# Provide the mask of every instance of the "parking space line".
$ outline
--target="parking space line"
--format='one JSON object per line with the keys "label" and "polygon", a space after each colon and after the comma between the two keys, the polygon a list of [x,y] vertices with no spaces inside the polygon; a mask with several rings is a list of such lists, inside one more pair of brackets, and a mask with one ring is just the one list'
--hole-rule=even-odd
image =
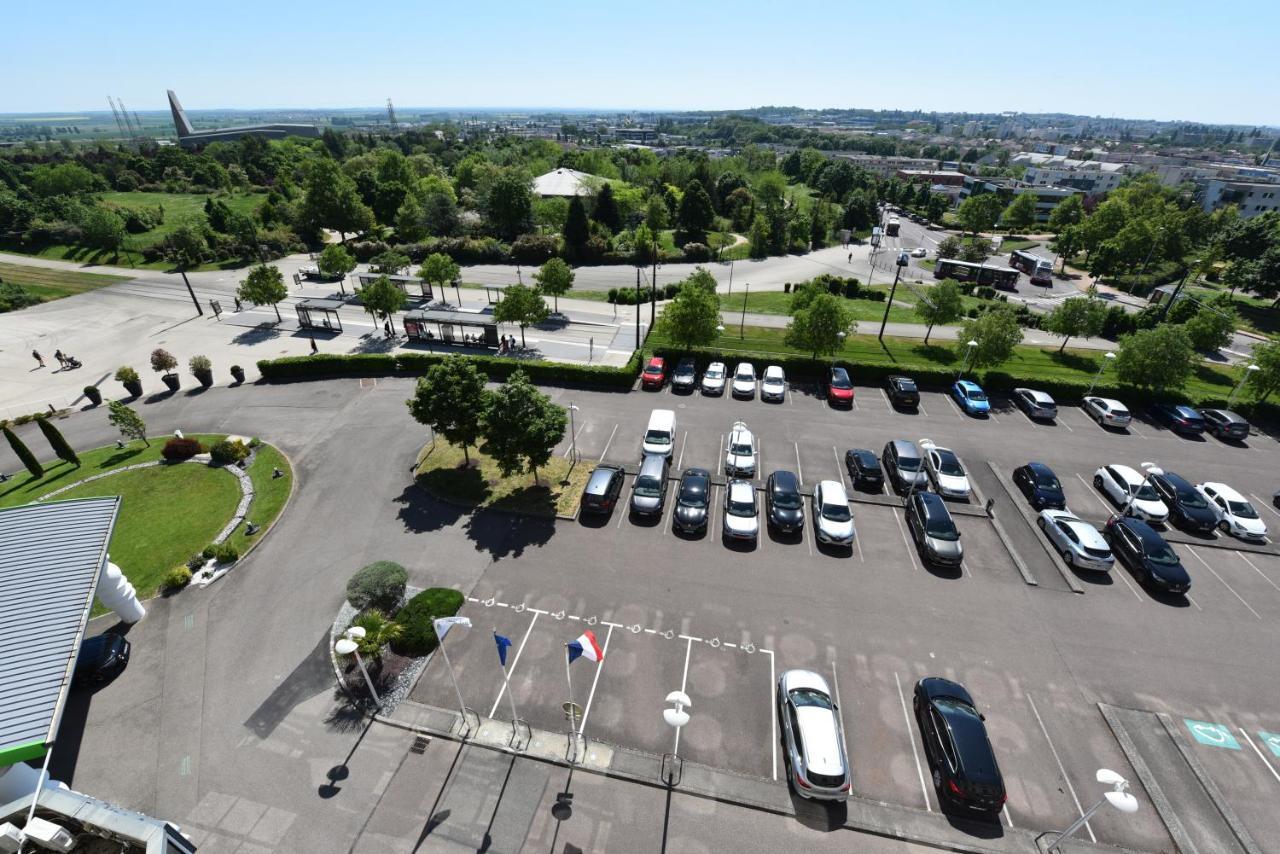
{"label": "parking space line", "polygon": [[[670,508],[664,508],[664,512],[666,519],[663,525],[663,537],[671,532],[674,517],[678,499],[670,502]],[[673,488],[668,484],[665,488],[669,489]]]}
{"label": "parking space line", "polygon": [[796,457],[798,478],[802,486],[804,481],[803,473],[798,446],[798,441],[793,443],[794,444]]}
{"label": "parking space line", "polygon": [[600,456],[600,460],[604,460],[618,429],[619,425],[620,424],[616,423],[605,446]]}
{"label": "parking space line", "polygon": [[923,572],[923,568],[917,563],[915,553],[905,531],[905,529],[900,518],[895,510],[893,510],[893,515],[898,526],[905,546],[906,546],[913,568],[917,569]]}
{"label": "parking space line", "polygon": [[524,635],[521,640],[506,676],[506,680],[500,690],[494,702],[488,717],[492,719],[496,713],[499,704],[504,693],[507,689],[511,675],[516,669],[526,643],[536,622],[542,611],[537,610],[529,624]]}
{"label": "parking space line", "polygon": [[1063,426],[1070,432],[1075,432],[1065,420],[1060,417],[1055,418],[1055,423],[1059,423]]}
{"label": "parking space line", "polygon": [[629,514],[630,501],[626,500],[625,505],[626,506],[615,504],[615,510],[618,514],[618,522],[616,526],[616,530],[620,530],[622,526],[623,521]]}
{"label": "parking space line", "polygon": [[865,560],[860,542],[860,537],[856,528],[856,524],[853,525],[853,534],[854,542],[857,548],[860,560],[860,562],[865,563]]}
{"label": "parking space line", "polygon": [[880,394],[887,407],[891,412],[892,406],[887,394],[883,388],[878,388],[877,390]]}
{"label": "parking space line", "polygon": [[994,411],[989,408],[987,413],[988,417],[994,421],[998,424],[1001,423],[995,414]]}
{"label": "parking space line", "polygon": [[1076,477],[1085,487],[1089,495],[1094,498],[1103,509],[1104,513],[1111,514],[1111,508],[1100,498],[1092,485],[1082,477],[1079,473],[1075,473]]}
{"label": "parking space line", "polygon": [[911,720],[898,674],[895,670],[894,675],[907,729],[907,733],[916,767],[927,811],[932,812],[932,807],[929,798],[915,737],[912,732]]}
{"label": "parking space line", "polygon": [[609,624],[609,628],[602,649],[601,661],[597,664],[591,687],[585,707],[584,707],[582,716],[579,722],[579,734],[585,732],[586,723],[591,709],[594,696],[600,675],[603,668],[604,662],[607,658],[607,653],[611,636],[613,629],[616,624]]}
{"label": "parking space line", "polygon": [[770,659],[770,689],[769,694],[771,713],[771,732],[770,749],[772,760],[772,779],[777,781],[778,730],[777,711],[777,704],[775,695],[777,682],[775,668],[775,657],[772,650],[761,649],[760,652],[768,654]]}
{"label": "parking space line", "polygon": [[1127,572],[1122,568],[1117,567],[1114,572],[1124,583],[1139,601],[1143,601],[1143,598],[1127,577]]}
{"label": "parking space line", "polygon": [[1240,732],[1253,750],[1264,763],[1275,779],[1280,783],[1280,774],[1271,763],[1259,749],[1253,741],[1251,737],[1245,729],[1241,727],[1237,727]]}
{"label": "parking space line", "polygon": [[1204,611],[1195,600],[1191,597],[1188,592],[1185,596],[1198,611]]}
{"label": "parking space line", "polygon": [[1126,429],[1135,435],[1145,440],[1149,438],[1141,432],[1136,429],[1135,425],[1136,419],[1132,419]]}
{"label": "parking space line", "polygon": [[[688,673],[692,643],[691,637],[687,642],[680,692],[684,693],[686,690]],[[673,755],[678,755],[680,738],[682,727],[675,727],[675,735],[674,740]]]}
{"label": "parking space line", "polygon": [[1233,552],[1242,559],[1256,572],[1274,588],[1278,591],[1280,591],[1280,587],[1268,576],[1264,573],[1250,560],[1242,552],[1238,551]]}
{"label": "parking space line", "polygon": [[945,400],[949,403],[952,410],[958,420],[963,420],[963,416],[959,408],[951,398],[950,396],[945,396]]}
{"label": "parking space line", "polygon": [[682,467],[683,455],[687,446],[687,441],[688,431],[685,430],[682,439],[680,452],[678,458],[676,468],[677,472],[682,471]]}
{"label": "parking space line", "polygon": [[1009,810],[1007,804],[1007,799],[1005,804],[1002,808],[1002,812],[1008,824],[1011,829],[1014,827]]}
{"label": "parking space line", "polygon": [[1280,518],[1280,511],[1278,511],[1269,504],[1254,493],[1249,493],[1250,496],[1262,506],[1274,515]]}
{"label": "parking space line", "polygon": [[1262,620],[1260,614],[1250,606],[1248,602],[1242,597],[1202,558],[1194,548],[1188,547],[1187,550],[1227,588],[1257,619]]}
{"label": "parking space line", "polygon": [[838,476],[842,485],[846,491],[846,496],[851,490],[851,484],[846,481],[845,472],[837,446],[833,445],[833,452],[837,465],[837,470]]}
{"label": "parking space line", "polygon": [[[1084,811],[1073,785],[1062,763],[1056,748],[1051,739],[1029,691],[1026,696],[1042,732],[1050,748],[1052,754],[1078,811],[1083,817]],[[1088,822],[1086,822],[1085,827],[1092,841],[1096,843],[1097,839]]]}

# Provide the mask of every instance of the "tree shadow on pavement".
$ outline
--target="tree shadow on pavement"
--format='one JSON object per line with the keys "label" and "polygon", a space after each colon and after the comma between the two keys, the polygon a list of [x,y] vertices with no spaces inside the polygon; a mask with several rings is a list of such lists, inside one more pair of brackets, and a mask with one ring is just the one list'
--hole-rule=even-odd
{"label": "tree shadow on pavement", "polygon": [[270,323],[261,323],[238,334],[231,339],[233,344],[244,345],[254,345],[280,337],[280,331],[276,324]]}
{"label": "tree shadow on pavement", "polygon": [[413,533],[425,533],[439,530],[454,525],[467,511],[460,507],[440,500],[433,497],[415,483],[409,483],[393,501],[400,506],[396,516],[404,525],[407,530]]}
{"label": "tree shadow on pavement", "polygon": [[519,557],[527,547],[545,545],[555,533],[555,519],[522,515],[481,507],[473,513],[466,525],[467,535],[475,542],[477,551],[487,551],[494,561],[506,557]]}

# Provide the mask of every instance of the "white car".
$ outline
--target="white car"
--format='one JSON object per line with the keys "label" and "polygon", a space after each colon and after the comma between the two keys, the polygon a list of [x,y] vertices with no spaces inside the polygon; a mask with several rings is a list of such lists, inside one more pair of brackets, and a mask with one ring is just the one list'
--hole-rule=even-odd
{"label": "white car", "polygon": [[738,364],[735,369],[731,385],[732,396],[748,398],[754,397],[756,389],[756,373],[752,364],[744,362]]}
{"label": "white car", "polygon": [[701,383],[701,392],[705,395],[720,395],[724,393],[727,372],[727,368],[724,362],[712,362],[704,373]]}
{"label": "white car", "polygon": [[947,498],[967,499],[972,491],[963,465],[951,449],[936,446],[929,438],[919,440],[918,445],[924,453],[925,468],[938,493]]}
{"label": "white car", "polygon": [[784,401],[787,386],[783,370],[780,366],[773,365],[766,367],[761,380],[760,391],[762,400],[776,400],[780,402]]}
{"label": "white car", "polygon": [[757,466],[756,442],[752,433],[744,422],[740,421],[734,423],[727,441],[725,461],[725,474],[732,477],[755,477]]}
{"label": "white car", "polygon": [[852,515],[844,488],[840,482],[831,480],[823,480],[815,487],[812,498],[812,516],[818,541],[831,544],[845,546],[852,545],[855,532]]}
{"label": "white car", "polygon": [[1109,545],[1097,528],[1066,511],[1047,509],[1042,511],[1037,518],[1038,525],[1069,566],[1096,571],[1109,571],[1114,564],[1114,557]]}
{"label": "white car", "polygon": [[917,247],[911,251],[911,256],[917,258],[923,258],[927,257],[928,253],[927,249],[923,247]]}
{"label": "white car", "polygon": [[751,482],[743,480],[732,480],[726,485],[723,527],[724,535],[732,539],[755,541],[758,535],[759,527],[755,487]]}
{"label": "white car", "polygon": [[1094,486],[1104,493],[1117,507],[1129,515],[1154,523],[1164,523],[1167,519],[1169,511],[1145,476],[1132,468],[1121,464],[1111,464],[1098,469],[1093,478]]}
{"label": "white car", "polygon": [[1082,405],[1085,412],[1101,426],[1108,426],[1120,428],[1128,427],[1132,419],[1130,412],[1124,405],[1117,400],[1090,396],[1085,396]]}
{"label": "white car", "polygon": [[1226,484],[1214,482],[1207,482],[1196,486],[1197,491],[1210,503],[1218,516],[1220,530],[1242,539],[1256,542],[1266,540],[1267,528],[1256,509],[1238,492]]}

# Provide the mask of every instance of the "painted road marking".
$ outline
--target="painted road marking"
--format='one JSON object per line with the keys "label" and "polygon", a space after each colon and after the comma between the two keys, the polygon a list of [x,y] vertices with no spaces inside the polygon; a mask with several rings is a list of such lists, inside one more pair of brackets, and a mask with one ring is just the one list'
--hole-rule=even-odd
{"label": "painted road marking", "polygon": [[1274,588],[1278,591],[1280,591],[1280,587],[1268,576],[1264,573],[1246,556],[1238,550],[1234,552],[1242,559],[1256,572]]}
{"label": "painted road marking", "polygon": [[680,452],[678,458],[676,468],[677,472],[683,471],[682,464],[684,452],[687,447],[687,439],[688,431],[685,430],[682,439]]}
{"label": "painted road marking", "polygon": [[963,416],[959,408],[949,395],[945,396],[945,398],[950,405],[953,412],[956,416],[958,420],[963,420]]}
{"label": "painted road marking", "polygon": [[772,779],[777,781],[777,757],[779,747],[777,729],[778,725],[777,716],[777,704],[775,694],[777,682],[775,668],[775,657],[772,650],[760,650],[769,654],[770,661],[770,680],[769,701],[771,713],[771,733],[770,750],[772,758]]}
{"label": "painted road marking", "polygon": [[798,442],[792,442],[794,443],[797,466],[798,479],[801,485],[803,485],[804,478],[803,477],[803,472],[799,453]]}
{"label": "painted road marking", "polygon": [[833,452],[837,465],[837,471],[839,480],[846,490],[846,494],[852,491],[852,486],[846,479],[846,473],[837,447],[833,445]]}
{"label": "painted road marking", "polygon": [[865,559],[863,553],[860,542],[860,537],[856,528],[856,522],[853,525],[853,540],[857,548],[860,560],[860,562],[865,563]]}
{"label": "painted road marking", "polygon": [[1242,749],[1239,743],[1232,734],[1228,727],[1219,724],[1184,718],[1184,722],[1190,732],[1197,742],[1205,745],[1236,750]]}
{"label": "painted road marking", "polygon": [[1110,515],[1111,509],[1099,496],[1091,484],[1082,477],[1079,473],[1075,473],[1076,477],[1085,487],[1089,495],[1102,507],[1104,512]]}
{"label": "painted road marking", "polygon": [[1199,555],[1195,550],[1189,547],[1187,550],[1227,588],[1257,619],[1262,620],[1260,614],[1250,606],[1246,600],[1242,597],[1202,558]]}
{"label": "painted road marking", "polygon": [[1141,595],[1127,577],[1127,572],[1117,566],[1112,574],[1119,577],[1140,602],[1144,601]]}
{"label": "painted road marking", "polygon": [[878,388],[881,397],[885,403],[887,408],[892,411],[892,406],[887,394],[883,388]]}
{"label": "painted road marking", "polygon": [[[615,510],[618,514],[618,521],[615,529],[620,531],[623,521],[629,516],[630,500],[629,498],[622,504],[615,504]],[[624,477],[624,485],[625,483],[625,475]],[[620,499],[622,498],[620,493]]]}
{"label": "painted road marking", "polygon": [[1243,728],[1238,728],[1240,733],[1253,750],[1264,763],[1275,779],[1280,783],[1280,775],[1272,764],[1258,748],[1249,735]]}
{"label": "painted road marking", "polygon": [[1280,518],[1280,512],[1271,506],[1271,504],[1253,493],[1248,494],[1261,506],[1262,506],[1274,515]]}
{"label": "painted road marking", "polygon": [[[1027,693],[1026,698],[1032,709],[1041,730],[1045,737],[1062,777],[1065,782],[1078,811],[1083,817],[1084,811],[1073,785],[1062,763],[1056,748],[1051,739],[1031,695]],[[1085,827],[1089,834],[1091,840],[1096,843],[1097,839],[1088,822],[1086,822]]]}
{"label": "painted road marking", "polygon": [[576,442],[578,438],[587,425],[587,420],[585,418],[584,423],[572,434],[570,443],[562,455],[563,458],[568,459],[571,453],[576,447]]}
{"label": "painted road marking", "polygon": [[179,770],[180,776],[189,776],[191,772],[192,764],[190,755],[185,755],[181,758]]}
{"label": "painted road marking", "polygon": [[915,763],[927,811],[932,812],[931,805],[915,738],[912,731],[911,718],[908,712],[907,706],[899,675],[895,670],[894,675],[906,724],[908,737]]}
{"label": "painted road marking", "polygon": [[[687,680],[692,644],[692,637],[687,640],[681,686],[680,691],[686,693]],[[676,727],[674,739],[673,755],[678,755],[680,737],[683,727]]]}
{"label": "painted road marking", "polygon": [[607,653],[612,632],[616,624],[611,623],[607,632],[605,641],[603,645],[601,660],[597,665],[587,702],[584,708],[582,716],[579,722],[579,733],[585,732],[586,723],[591,709],[600,674],[603,668],[603,663],[607,658]]}
{"label": "painted road marking", "polygon": [[1185,594],[1185,596],[1191,603],[1196,608],[1201,611],[1203,610],[1195,600],[1191,597],[1189,593]]}
{"label": "painted road marking", "polygon": [[706,539],[709,543],[714,543],[719,529],[717,525],[716,520],[720,502],[716,496],[719,487],[713,485],[712,488],[711,500],[712,518],[707,528]]}
{"label": "painted road marking", "polygon": [[1280,735],[1271,733],[1264,731],[1258,731],[1258,736],[1276,757],[1280,759]]}
{"label": "painted road marking", "polygon": [[923,572],[923,568],[917,563],[915,552],[910,541],[908,540],[906,532],[902,522],[896,511],[897,510],[893,510],[893,515],[898,526],[905,546],[906,546],[913,568],[918,569]]}
{"label": "painted road marking", "polygon": [[507,674],[507,676],[494,702],[488,717],[493,719],[501,699],[507,688],[511,673],[515,671],[526,643],[535,624],[538,618],[542,612],[536,610],[533,618],[530,622],[523,637],[522,638]]}
{"label": "painted road marking", "polygon": [[616,423],[599,458],[602,462],[607,455],[608,450],[618,429],[618,423]]}

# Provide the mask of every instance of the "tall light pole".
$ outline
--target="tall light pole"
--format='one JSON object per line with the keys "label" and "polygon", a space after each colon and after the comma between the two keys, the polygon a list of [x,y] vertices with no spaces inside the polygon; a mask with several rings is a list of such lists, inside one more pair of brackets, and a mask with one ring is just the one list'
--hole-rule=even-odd
{"label": "tall light pole", "polygon": [[571,423],[571,456],[575,464],[578,459],[578,454],[576,450],[576,433],[574,413],[580,410],[576,404],[571,403],[568,407]]}
{"label": "tall light pole", "polygon": [[1201,259],[1196,259],[1188,267],[1183,276],[1169,300],[1165,303],[1158,322],[1160,323],[1164,322],[1171,307],[1178,297],[1184,285],[1192,270],[1199,267],[1201,263]]}
{"label": "tall light pole", "polygon": [[352,626],[346,630],[343,636],[334,644],[334,651],[339,655],[353,655],[365,681],[371,696],[377,706],[381,707],[381,701],[363,661],[358,652],[358,639],[364,639],[367,630],[359,626]]}
{"label": "tall light pole", "polygon": [[680,739],[681,729],[689,723],[690,716],[686,710],[691,707],[691,700],[684,692],[677,690],[669,693],[666,697],[665,702],[673,705],[663,710],[663,720],[675,730],[674,743],[671,755],[672,759],[671,767],[668,773],[664,775],[665,780],[671,787],[678,783],[680,776],[679,770],[681,765],[678,752]]}
{"label": "tall light pole", "polygon": [[745,285],[743,300],[743,305],[740,324],[740,339],[744,339],[745,317],[747,306],[747,301],[749,294],[749,281]]}
{"label": "tall light pole", "polygon": [[1065,830],[1056,836],[1046,849],[1051,854],[1057,852],[1061,843],[1067,839],[1081,827],[1086,825],[1089,819],[1105,804],[1109,804],[1120,812],[1126,814],[1136,813],[1139,805],[1136,797],[1129,793],[1129,784],[1121,775],[1108,769],[1099,769],[1096,773],[1096,781],[1112,787],[1110,791],[1106,791],[1101,799]]}
{"label": "tall light pole", "polygon": [[1085,395],[1091,395],[1098,380],[1100,378],[1108,363],[1116,358],[1116,353],[1109,351],[1104,354],[1104,358]]}
{"label": "tall light pole", "polygon": [[1228,409],[1232,404],[1235,397],[1240,390],[1247,379],[1253,373],[1262,370],[1255,364],[1250,364],[1247,367],[1240,380],[1234,388],[1228,398],[1227,403]]}
{"label": "tall light pole", "polygon": [[970,340],[966,345],[966,356],[961,370],[956,374],[957,381],[963,374],[968,372],[971,359],[976,347],[979,345],[975,340]]}
{"label": "tall light pole", "polygon": [[909,254],[905,251],[901,251],[897,259],[895,275],[889,296],[886,302],[886,307],[877,339],[882,342],[887,321],[893,302],[901,272],[909,263]]}
{"label": "tall light pole", "polygon": [[1140,275],[1145,275],[1150,259],[1160,235],[1164,232],[1164,227],[1162,226],[1156,229],[1156,234],[1153,236],[1151,245],[1140,272]]}
{"label": "tall light pole", "polygon": [[1137,493],[1145,487],[1152,476],[1164,475],[1164,470],[1153,462],[1147,461],[1143,461],[1140,465],[1146,475],[1136,489],[1129,493],[1129,497],[1122,509],[1121,516],[1128,516],[1131,507],[1136,497]]}

